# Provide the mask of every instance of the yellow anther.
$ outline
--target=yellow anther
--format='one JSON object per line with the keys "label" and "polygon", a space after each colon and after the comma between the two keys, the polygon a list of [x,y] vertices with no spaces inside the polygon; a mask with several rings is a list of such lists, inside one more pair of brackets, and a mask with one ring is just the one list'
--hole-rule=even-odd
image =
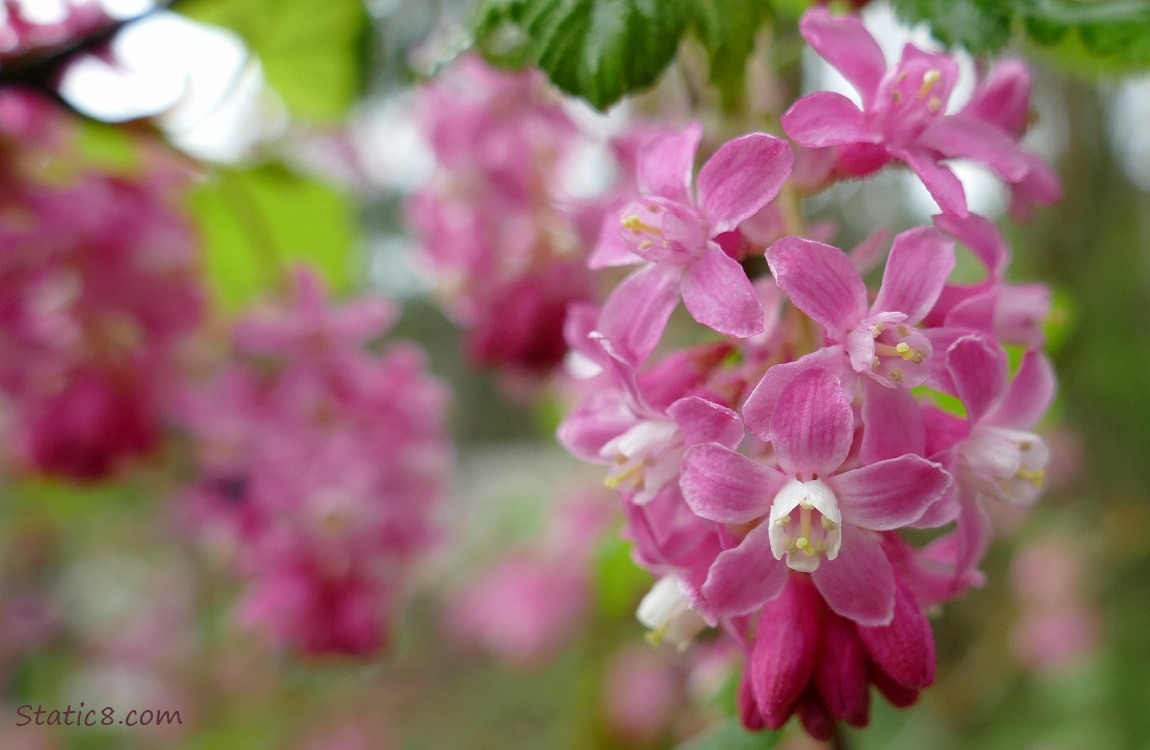
{"label": "yellow anther", "polygon": [[897,353],[905,357],[910,349],[909,345],[905,342],[900,342],[895,348]]}
{"label": "yellow anther", "polygon": [[897,334],[902,338],[907,338],[910,334],[910,328],[904,324],[900,324],[896,329]]}
{"label": "yellow anther", "polygon": [[608,475],[604,480],[604,485],[610,489],[616,489],[625,482],[630,481],[633,485],[638,486],[642,483],[642,477],[638,476],[645,466],[644,462],[637,462],[624,471],[615,475]]}
{"label": "yellow anther", "polygon": [[1015,477],[1028,481],[1036,487],[1040,487],[1044,484],[1045,470],[1029,470],[1020,468],[1016,473]]}
{"label": "yellow anther", "polygon": [[927,101],[927,109],[933,114],[938,113],[942,107],[942,100],[935,96],[931,96]]}
{"label": "yellow anther", "polygon": [[893,369],[887,374],[890,380],[897,385],[901,385],[904,381],[904,376],[901,370],[897,369]]}
{"label": "yellow anther", "polygon": [[657,235],[661,234],[660,229],[642,221],[638,215],[630,215],[620,220],[623,227],[637,233],[644,232]]}
{"label": "yellow anther", "polygon": [[776,526],[780,527],[784,527],[790,523],[791,519],[789,515],[784,515],[775,522]]}
{"label": "yellow anther", "polygon": [[883,333],[885,329],[885,324],[879,322],[872,324],[871,329],[872,335],[876,337]]}
{"label": "yellow anther", "polygon": [[922,84],[917,95],[921,99],[925,98],[931,90],[941,79],[941,72],[936,69],[931,69],[924,74]]}
{"label": "yellow anther", "polygon": [[805,537],[799,537],[795,542],[795,546],[799,549],[807,550],[809,544],[809,540]]}
{"label": "yellow anther", "polygon": [[824,530],[829,531],[833,531],[838,528],[838,524],[832,521],[828,518],[822,515],[821,520],[821,524]]}

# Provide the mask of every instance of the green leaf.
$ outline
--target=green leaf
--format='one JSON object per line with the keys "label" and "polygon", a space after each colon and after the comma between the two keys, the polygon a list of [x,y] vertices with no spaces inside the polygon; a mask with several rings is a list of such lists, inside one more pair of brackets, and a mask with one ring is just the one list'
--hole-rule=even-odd
{"label": "green leaf", "polygon": [[725,108],[734,108],[740,99],[744,85],[747,60],[754,48],[755,38],[759,30],[772,15],[771,5],[761,0],[714,0],[710,2],[698,2],[694,4],[693,22],[696,33],[708,54],[710,82],[719,89]]}
{"label": "green leaf", "polygon": [[1013,11],[1010,3],[999,0],[894,0],[893,4],[896,12],[902,19],[913,23],[926,22],[930,25],[932,33],[939,41],[949,46],[961,46],[974,53],[1000,51],[1011,39]]}
{"label": "green leaf", "polygon": [[193,193],[189,203],[204,235],[206,272],[218,305],[234,311],[277,289],[287,265],[304,261],[319,271],[334,294],[350,287],[353,212],[346,197],[319,183],[302,178],[281,167],[272,165],[246,170],[217,170],[214,180]]}
{"label": "green leaf", "polygon": [[369,20],[362,0],[188,0],[177,6],[180,12],[198,21],[225,27],[237,33],[260,59],[268,82],[282,97],[293,115],[322,120],[339,118],[355,99],[362,85],[363,51]]}
{"label": "green leaf", "polygon": [[613,535],[601,544],[595,559],[595,589],[598,596],[599,610],[607,617],[620,619],[632,616],[641,594],[652,586],[653,580],[651,575],[637,566],[630,554],[631,544],[618,535]]}
{"label": "green leaf", "polygon": [[558,88],[569,94],[582,97],[599,109],[605,109],[627,95],[651,86],[674,56],[690,16],[688,0],[488,0],[480,6],[475,25],[477,44],[489,60],[498,64],[518,65],[530,62],[545,71]]}
{"label": "green leaf", "polygon": [[778,744],[781,738],[781,732],[750,732],[744,728],[737,717],[726,721],[700,736],[678,746],[675,750],[765,750]]}

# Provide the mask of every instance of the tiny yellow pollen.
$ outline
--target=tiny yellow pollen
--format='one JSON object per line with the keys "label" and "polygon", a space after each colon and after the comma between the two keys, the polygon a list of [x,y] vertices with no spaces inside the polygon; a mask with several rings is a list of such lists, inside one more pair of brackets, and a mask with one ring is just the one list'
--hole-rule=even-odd
{"label": "tiny yellow pollen", "polygon": [[790,523],[791,519],[789,515],[784,515],[775,522],[776,526],[780,527],[784,527]]}
{"label": "tiny yellow pollen", "polygon": [[635,233],[642,233],[644,232],[657,235],[662,233],[658,228],[643,222],[639,216],[634,214],[621,219],[621,223],[623,227],[630,230]]}
{"label": "tiny yellow pollen", "polygon": [[838,524],[826,517],[824,515],[821,519],[821,524],[824,530],[831,531],[838,529]]}
{"label": "tiny yellow pollen", "polygon": [[901,385],[904,381],[904,377],[902,371],[898,369],[893,369],[887,374],[890,380],[897,385]]}
{"label": "tiny yellow pollen", "polygon": [[649,644],[654,647],[658,647],[664,639],[666,630],[665,626],[660,628],[648,631],[645,637]]}
{"label": "tiny yellow pollen", "polygon": [[1045,474],[1045,470],[1033,470],[1019,469],[1016,473],[1016,477],[1028,481],[1036,487],[1041,487],[1044,482]]}
{"label": "tiny yellow pollen", "polygon": [[878,356],[874,356],[872,363],[872,369],[877,369],[881,366],[881,362]]}
{"label": "tiny yellow pollen", "polygon": [[924,74],[921,86],[917,95],[921,99],[925,98],[931,90],[941,79],[941,72],[936,69],[931,69]]}
{"label": "tiny yellow pollen", "polygon": [[809,540],[804,537],[799,537],[795,542],[795,546],[800,549],[806,549],[809,544]]}
{"label": "tiny yellow pollen", "polygon": [[637,462],[619,474],[613,475],[608,475],[604,480],[604,485],[610,489],[616,489],[625,482],[629,481],[635,486],[639,486],[642,482],[642,478],[641,473],[645,465],[643,462]]}
{"label": "tiny yellow pollen", "polygon": [[901,355],[905,355],[909,352],[910,348],[906,342],[901,342],[895,346],[896,351]]}

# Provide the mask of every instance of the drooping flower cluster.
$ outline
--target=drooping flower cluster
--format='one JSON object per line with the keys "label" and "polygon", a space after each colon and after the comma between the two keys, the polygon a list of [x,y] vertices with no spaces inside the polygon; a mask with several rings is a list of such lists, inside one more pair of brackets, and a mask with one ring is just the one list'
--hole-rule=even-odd
{"label": "drooping flower cluster", "polygon": [[0,391],[3,396],[3,432],[18,464],[76,480],[96,480],[109,476],[126,460],[156,447],[180,371],[180,351],[201,321],[203,304],[198,278],[198,246],[190,224],[175,206],[180,181],[171,168],[155,162],[143,174],[115,174],[85,168],[66,119],[38,96],[12,88],[0,93]]}
{"label": "drooping flower cluster", "polygon": [[563,190],[561,174],[571,168],[583,136],[538,71],[514,73],[493,70],[476,57],[463,57],[422,92],[423,131],[434,152],[438,167],[431,181],[410,201],[408,218],[417,235],[425,264],[431,269],[447,312],[467,331],[467,350],[471,359],[483,365],[505,367],[514,373],[536,375],[549,373],[567,354],[562,328],[568,305],[594,299],[593,279],[584,262],[587,244],[598,230],[602,212],[599,200],[577,200]]}
{"label": "drooping flower cluster", "polygon": [[[560,440],[575,456],[610,466],[606,482],[621,493],[637,562],[661,577],[638,611],[657,638],[684,644],[710,624],[741,642],[748,657],[739,704],[747,728],[778,728],[796,713],[812,736],[829,738],[839,720],[859,727],[868,723],[871,684],[896,706],[910,705],[935,676],[935,642],[924,612],[982,581],[978,568],[989,542],[988,502],[1030,505],[1042,489],[1048,450],[1034,430],[1055,394],[1052,369],[1039,349],[1050,296],[1040,285],[1010,286],[1003,280],[1011,251],[991,221],[971,213],[946,158],[979,159],[1013,187],[1017,205],[1051,200],[1059,190],[1052,170],[1018,146],[1030,88],[1024,67],[995,68],[958,115],[943,112],[957,69],[951,57],[909,47],[891,71],[859,20],[814,8],[802,19],[803,36],[863,92],[863,110],[837,95],[817,94],[797,102],[782,120],[788,136],[832,159],[816,186],[901,161],[921,177],[943,209],[932,227],[916,227],[894,237],[878,289],[869,291],[863,277],[874,257],[874,241],[853,254],[804,236],[795,216],[776,204],[781,193],[811,188],[809,161],[793,176],[790,144],[766,133],[742,136],[718,148],[690,183],[700,133],[696,125],[653,139],[638,156],[637,195],[598,242],[592,262],[642,264],[608,298],[602,309],[580,308],[568,320],[569,343],[595,370],[559,431]],[[680,297],[695,320],[723,337],[677,350],[666,323]],[[952,284],[956,241],[968,246],[986,269],[983,282]],[[927,545],[914,547],[900,533],[903,529],[941,529]],[[740,261],[760,253],[771,275],[755,280]],[[762,218],[790,215],[786,230],[764,234]],[[1018,367],[1009,367],[1006,344],[1024,348]]]}
{"label": "drooping flower cluster", "polygon": [[316,279],[302,271],[297,277],[291,308],[252,312],[237,325],[234,337],[235,359],[187,398],[185,417],[196,454],[198,479],[182,498],[185,514],[207,547],[222,552],[249,585],[238,612],[244,622],[269,633],[275,642],[310,653],[368,654],[387,644],[390,626],[415,563],[430,550],[437,536],[437,513],[445,492],[451,450],[445,434],[446,388],[427,373],[424,353],[414,344],[394,343],[378,356],[363,347],[391,324],[394,310],[381,300],[365,299],[341,308],[330,306]]}

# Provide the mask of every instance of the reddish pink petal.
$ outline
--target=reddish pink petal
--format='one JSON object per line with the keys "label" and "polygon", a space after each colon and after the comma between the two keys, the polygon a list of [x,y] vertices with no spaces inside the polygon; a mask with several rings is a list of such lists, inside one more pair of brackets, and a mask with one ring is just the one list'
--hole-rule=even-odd
{"label": "reddish pink petal", "polygon": [[769,248],[765,255],[777,284],[797,307],[821,325],[832,339],[841,340],[845,334],[862,320],[867,311],[867,297],[865,283],[843,251],[831,246],[791,236],[782,238]]}
{"label": "reddish pink petal", "polygon": [[820,148],[862,143],[878,143],[882,137],[869,126],[863,113],[856,105],[843,95],[831,92],[817,92],[795,102],[781,118],[781,124],[784,130],[796,143],[809,148]]}
{"label": "reddish pink petal", "polygon": [[859,634],[876,665],[894,681],[905,688],[921,688],[929,686],[933,682],[936,670],[934,640],[929,623],[908,587],[900,579],[893,594],[893,615],[889,624],[872,627],[859,627]]}
{"label": "reddish pink petal", "polygon": [[745,431],[742,421],[736,412],[726,407],[701,398],[692,396],[678,400],[667,409],[667,413],[677,424],[684,441],[688,445],[711,442],[718,443],[732,449],[736,448],[743,439]]}
{"label": "reddish pink petal", "polygon": [[865,427],[859,455],[865,465],[911,453],[922,454],[925,448],[925,429],[918,400],[909,390],[902,388],[888,388],[880,384],[873,378],[862,378],[864,393],[862,409],[862,420]]}
{"label": "reddish pink petal", "polygon": [[961,110],[962,114],[994,123],[1019,139],[1026,130],[1029,113],[1030,75],[1028,67],[1024,61],[1016,59],[1004,59],[996,62],[990,72],[978,86],[969,101]]}
{"label": "reddish pink petal", "polygon": [[972,421],[979,421],[1006,390],[1007,366],[1005,353],[1000,348],[981,336],[969,335],[958,339],[946,352],[946,365],[954,384],[956,394],[962,401]]}
{"label": "reddish pink petal", "polygon": [[691,123],[679,130],[659,134],[646,143],[641,150],[637,166],[637,182],[640,193],[646,197],[659,197],[687,206],[693,204],[690,188],[695,156],[702,134],[701,124]]}
{"label": "reddish pink petal", "polygon": [[845,721],[855,726],[865,726],[869,716],[869,682],[867,674],[868,654],[858,635],[856,625],[835,615],[827,615],[821,623],[819,655],[814,674],[814,681],[818,692],[832,717]]}
{"label": "reddish pink petal", "polygon": [[681,287],[684,304],[695,320],[721,333],[738,338],[747,338],[763,331],[765,324],[765,314],[753,285],[738,262],[729,257],[714,243],[709,243],[705,252],[685,270]]}
{"label": "reddish pink petal", "polygon": [[680,272],[677,268],[650,264],[637,270],[616,287],[604,304],[600,317],[599,329],[615,348],[629,363],[636,364],[642,362],[658,343],[667,321],[678,302],[680,285]]}
{"label": "reddish pink petal", "polygon": [[755,214],[773,199],[790,173],[793,162],[793,156],[790,145],[782,139],[761,133],[753,133],[732,140],[720,147],[700,170],[697,183],[698,203],[702,211],[710,220],[712,237],[735,228],[739,223]]}
{"label": "reddish pink petal", "polygon": [[781,727],[793,711],[796,703],[810,680],[814,667],[817,649],[818,625],[816,596],[809,583],[799,576],[790,576],[784,591],[764,607],[751,651],[747,668],[753,692],[766,726],[773,728]]}
{"label": "reddish pink petal", "polygon": [[803,37],[817,53],[847,78],[861,95],[865,106],[870,108],[873,97],[886,71],[887,65],[882,50],[857,17],[853,16],[834,17],[822,6],[810,9],[800,21],[800,30]]}
{"label": "reddish pink petal", "polygon": [[987,413],[987,420],[996,425],[1019,428],[1029,428],[1035,425],[1046,412],[1054,398],[1056,387],[1055,375],[1048,359],[1040,352],[1033,350],[1026,353],[1018,370],[1010,384],[1004,397]]}
{"label": "reddish pink petal", "polygon": [[770,368],[745,402],[742,408],[745,422],[754,434],[762,440],[767,441],[771,440],[770,421],[783,390],[799,375],[811,369],[824,369],[836,375],[844,383],[850,374],[849,363],[841,346],[823,348],[792,362],[778,364]]}
{"label": "reddish pink petal", "polygon": [[722,523],[746,523],[767,514],[774,495],[783,480],[778,474],[753,460],[717,443],[708,443],[691,447],[685,454],[680,484],[684,499],[693,512],[704,518]]}
{"label": "reddish pink petal", "polygon": [[829,479],[840,504],[844,520],[863,528],[878,530],[891,530],[907,526],[918,520],[932,503],[940,499],[953,480],[942,466],[919,456],[909,454],[861,467],[835,476]]}
{"label": "reddish pink petal", "polygon": [[895,582],[893,568],[884,553],[877,535],[844,522],[841,527],[842,541],[838,556],[833,560],[823,560],[811,576],[820,593],[834,612],[861,625],[882,625],[891,622],[895,605]]}
{"label": "reddish pink petal", "polygon": [[900,234],[894,240],[883,276],[881,287],[871,309],[875,312],[897,311],[907,314],[906,325],[915,325],[925,317],[937,300],[955,263],[953,243],[934,228],[920,227]]}
{"label": "reddish pink petal", "polygon": [[788,580],[789,570],[785,562],[775,559],[771,551],[769,537],[770,523],[762,523],[751,531],[738,547],[726,550],[719,554],[710,568],[701,590],[712,612],[719,617],[734,616],[753,612],[778,595]]}
{"label": "reddish pink petal", "polygon": [[906,163],[921,180],[928,191],[943,211],[961,218],[968,215],[965,193],[961,183],[950,169],[939,164],[931,154],[924,151],[900,150],[892,150],[892,154]]}
{"label": "reddish pink petal", "polygon": [[786,474],[826,477],[835,471],[845,460],[849,452],[854,432],[853,410],[838,378],[826,370],[810,370],[796,377],[781,394],[771,419],[771,437],[778,465]]}

